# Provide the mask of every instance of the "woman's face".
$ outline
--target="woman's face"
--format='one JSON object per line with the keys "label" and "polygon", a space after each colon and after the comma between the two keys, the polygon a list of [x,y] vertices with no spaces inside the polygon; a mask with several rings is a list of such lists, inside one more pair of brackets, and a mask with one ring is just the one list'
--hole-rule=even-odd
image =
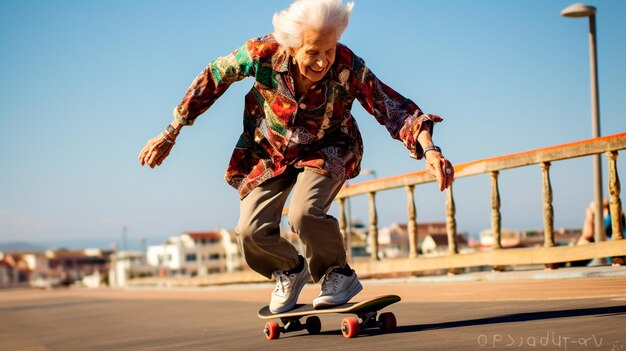
{"label": "woman's face", "polygon": [[303,44],[300,48],[294,49],[290,49],[290,54],[295,58],[297,66],[301,75],[308,80],[312,82],[317,82],[321,80],[328,71],[334,62],[336,53],[337,37],[335,30],[328,30],[320,32],[313,30],[304,30],[302,35],[303,37]]}

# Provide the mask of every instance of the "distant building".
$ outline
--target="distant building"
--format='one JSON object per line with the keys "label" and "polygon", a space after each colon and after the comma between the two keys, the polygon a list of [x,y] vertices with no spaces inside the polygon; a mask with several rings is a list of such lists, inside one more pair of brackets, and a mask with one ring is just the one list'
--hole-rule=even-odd
{"label": "distant building", "polygon": [[[530,247],[534,247],[543,246],[545,241],[543,230],[528,230],[524,231],[513,229],[501,229],[501,244],[503,248]],[[576,243],[581,234],[581,229],[566,229],[560,228],[554,230],[554,237],[555,245],[560,246],[569,246],[576,245]],[[479,249],[484,248],[489,248],[493,247],[495,240],[491,229],[487,229],[480,232]]]}
{"label": "distant building", "polygon": [[109,266],[109,258],[112,252],[95,249],[75,250],[57,249],[44,252],[16,252],[0,254],[0,286],[29,285],[33,287],[49,287],[61,284],[71,284],[84,278],[90,276],[91,284],[95,284],[93,275],[97,276],[100,281],[105,277]]}
{"label": "distant building", "polygon": [[[388,227],[379,229],[379,255],[382,257],[397,257],[408,256],[410,245],[408,229],[408,224],[393,223]],[[417,224],[417,242],[419,251],[424,251],[422,247],[425,239],[428,237],[446,237],[446,247],[447,245],[447,226],[445,222],[426,222]],[[463,240],[466,244],[466,239],[467,233],[457,233],[457,240]]]}
{"label": "distant building", "polygon": [[246,264],[239,246],[236,232],[224,229],[221,229],[220,232],[222,236],[222,244],[224,247],[225,260],[226,268],[226,272],[230,273],[231,272],[240,271],[248,268]]}
{"label": "distant building", "polygon": [[[449,255],[449,245],[448,238],[447,234],[440,234],[431,234],[426,236],[420,245],[422,253],[426,256],[434,256]],[[467,238],[463,235],[457,235],[456,238],[457,249],[459,253],[462,253],[468,246]]]}
{"label": "distant building", "polygon": [[109,286],[114,287],[125,287],[129,279],[154,275],[155,271],[154,267],[147,265],[146,260],[146,254],[138,251],[120,251],[112,255],[108,278]]}
{"label": "distant building", "polygon": [[158,268],[161,275],[165,275],[171,272],[175,273],[182,270],[183,263],[181,257],[182,253],[177,244],[178,240],[172,243],[169,239],[166,243],[161,245],[151,245],[147,247],[146,260],[148,265]]}
{"label": "distant building", "polygon": [[[521,232],[516,229],[507,229],[503,228],[499,231],[501,232],[500,240],[502,247],[507,248],[518,247],[520,244]],[[495,238],[492,229],[486,229],[481,231],[479,235],[479,240],[480,246],[485,247],[493,247],[495,242]]]}
{"label": "distant building", "polygon": [[352,256],[357,257],[361,256],[362,257],[369,256],[369,248],[367,244],[367,240],[369,231],[369,227],[364,224],[364,223],[357,219],[353,219],[350,227],[351,231],[350,242],[352,250]]}
{"label": "distant building", "polygon": [[82,280],[84,277],[95,275],[103,277],[107,274],[109,269],[110,257],[114,252],[110,250],[93,249],[73,250],[60,249],[56,250],[46,250],[45,255],[48,261],[48,276],[61,278],[67,284]]}
{"label": "distant building", "polygon": [[8,253],[0,253],[0,287],[26,285],[34,279],[45,276],[49,273],[48,261],[43,253],[27,252],[12,252]]}
{"label": "distant building", "polygon": [[171,275],[204,276],[208,274],[230,272],[241,270],[244,264],[238,247],[235,233],[222,229],[214,232],[189,232],[170,237],[165,244],[149,246],[147,252],[147,261],[148,265],[158,268],[161,275]]}
{"label": "distant building", "polygon": [[[582,233],[582,229],[568,229],[560,228],[558,229],[554,229],[554,237],[555,245],[560,246],[571,246],[576,245],[578,240]],[[520,241],[521,245],[526,247],[539,246],[543,246],[545,241],[544,236],[544,230],[528,230],[521,232]]]}
{"label": "distant building", "polygon": [[17,263],[12,255],[8,255],[0,252],[0,288],[14,286],[20,284],[20,273],[17,266]]}

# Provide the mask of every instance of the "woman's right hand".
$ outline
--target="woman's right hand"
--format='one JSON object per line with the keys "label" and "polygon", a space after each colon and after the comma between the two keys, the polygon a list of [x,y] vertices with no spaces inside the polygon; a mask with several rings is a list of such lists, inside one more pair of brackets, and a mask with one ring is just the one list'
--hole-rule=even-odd
{"label": "woman's right hand", "polygon": [[168,142],[162,135],[156,137],[149,140],[143,148],[140,153],[138,157],[139,161],[142,166],[146,164],[152,168],[156,166],[160,166],[165,159],[169,154],[175,142],[171,138]]}

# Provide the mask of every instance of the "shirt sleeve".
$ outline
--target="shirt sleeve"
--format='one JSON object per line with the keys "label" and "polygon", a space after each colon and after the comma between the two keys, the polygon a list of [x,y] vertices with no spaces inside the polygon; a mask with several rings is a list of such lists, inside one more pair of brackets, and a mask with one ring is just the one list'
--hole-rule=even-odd
{"label": "shirt sleeve", "polygon": [[254,44],[250,41],[228,55],[220,57],[209,63],[207,67],[195,78],[191,85],[187,90],[180,104],[174,108],[173,115],[183,125],[192,125],[197,117],[206,111],[228,88],[233,83],[246,77],[254,75],[254,61],[249,53],[248,46]]}
{"label": "shirt sleeve", "polygon": [[419,159],[423,158],[423,150],[417,139],[417,135],[425,128],[433,132],[434,124],[443,120],[437,116],[425,115],[415,103],[397,92],[379,80],[371,70],[367,67],[362,59],[353,55],[353,75],[351,83],[351,91],[366,111],[373,115],[380,124],[385,126],[392,138],[402,141],[405,146],[409,151],[412,158]]}

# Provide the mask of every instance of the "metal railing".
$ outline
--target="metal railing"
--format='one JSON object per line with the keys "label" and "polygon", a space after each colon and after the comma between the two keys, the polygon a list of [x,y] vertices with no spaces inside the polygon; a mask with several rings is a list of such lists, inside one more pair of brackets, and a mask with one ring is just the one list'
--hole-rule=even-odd
{"label": "metal railing", "polygon": [[[339,219],[340,229],[344,237],[349,256],[351,251],[346,218],[346,203],[349,198],[358,195],[367,195],[369,199],[369,236],[371,260],[351,263],[362,276],[405,272],[416,272],[428,270],[454,270],[460,268],[483,266],[497,267],[526,264],[542,264],[554,268],[556,263],[606,257],[614,257],[616,262],[623,261],[623,257],[626,253],[626,240],[623,241],[621,216],[620,183],[617,168],[618,151],[626,148],[626,133],[612,135],[465,163],[455,166],[455,182],[462,181],[462,178],[481,175],[489,175],[491,179],[491,227],[494,237],[494,245],[492,251],[463,254],[458,254],[454,198],[452,185],[446,192],[446,224],[449,250],[447,255],[436,257],[424,257],[418,255],[418,240],[414,192],[415,186],[435,182],[434,177],[423,171],[347,185],[340,192],[336,198],[339,206]],[[553,162],[603,153],[607,156],[608,162],[608,186],[610,197],[610,211],[612,219],[613,240],[583,245],[565,247],[555,246],[554,233],[554,212],[552,202],[552,187],[550,177],[550,167]],[[543,218],[545,239],[543,247],[502,249],[501,230],[500,195],[498,184],[499,172],[514,168],[539,165],[542,175]],[[392,258],[381,260],[379,256],[378,233],[378,218],[375,198],[378,192],[399,188],[405,188],[407,196],[407,223],[409,239],[409,254],[407,258]]]}

